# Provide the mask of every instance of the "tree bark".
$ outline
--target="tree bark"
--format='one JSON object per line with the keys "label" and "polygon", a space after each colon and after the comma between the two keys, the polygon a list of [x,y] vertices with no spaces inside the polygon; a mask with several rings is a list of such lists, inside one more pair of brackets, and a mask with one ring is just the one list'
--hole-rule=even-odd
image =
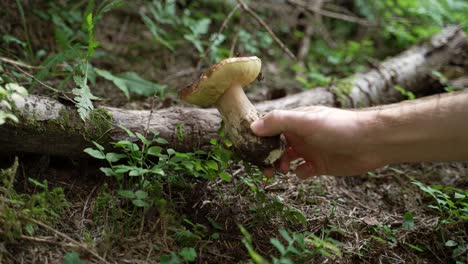
{"label": "tree bark", "polygon": [[[94,112],[88,122],[82,122],[73,106],[65,105],[56,100],[39,96],[31,95],[25,98],[15,98],[16,114],[20,119],[20,124],[9,123],[0,127],[0,152],[6,153],[25,152],[65,156],[84,156],[83,149],[91,145],[92,140],[105,144],[128,138],[127,133],[118,127],[123,126],[134,132],[159,131],[161,136],[169,141],[168,146],[180,151],[188,151],[208,147],[210,139],[218,137],[217,132],[220,127],[221,119],[217,110],[181,107],[174,107],[152,111],[129,110],[107,107],[100,108]],[[433,81],[430,77],[431,71],[439,69],[447,64],[456,56],[467,55],[467,40],[462,30],[457,27],[448,27],[425,43],[414,47],[393,58],[387,60],[365,73],[360,73],[336,82],[329,87],[321,87],[278,99],[255,104],[259,112],[267,112],[276,109],[289,109],[302,106],[319,105],[342,107],[363,107],[400,101],[405,97],[393,87],[398,85],[414,93],[420,93],[429,87]]]}

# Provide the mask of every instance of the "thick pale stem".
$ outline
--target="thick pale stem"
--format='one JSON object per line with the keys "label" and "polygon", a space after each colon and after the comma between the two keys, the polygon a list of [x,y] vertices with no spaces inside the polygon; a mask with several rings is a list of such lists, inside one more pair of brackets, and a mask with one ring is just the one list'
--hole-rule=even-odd
{"label": "thick pale stem", "polygon": [[[228,126],[231,127],[228,131],[237,132],[241,132],[243,126],[248,125],[259,118],[258,112],[249,100],[240,85],[234,85],[224,93],[217,101],[216,106],[220,112],[222,116],[225,123],[226,129]],[[239,140],[243,136],[237,133],[230,135],[232,141]]]}
{"label": "thick pale stem", "polygon": [[277,160],[281,155],[283,150],[279,137],[265,137],[261,138],[254,135],[250,129],[250,124],[260,117],[256,109],[249,100],[240,85],[235,84],[230,88],[217,101],[216,106],[220,112],[224,121],[225,129],[233,144],[243,158],[261,166],[269,166]]}

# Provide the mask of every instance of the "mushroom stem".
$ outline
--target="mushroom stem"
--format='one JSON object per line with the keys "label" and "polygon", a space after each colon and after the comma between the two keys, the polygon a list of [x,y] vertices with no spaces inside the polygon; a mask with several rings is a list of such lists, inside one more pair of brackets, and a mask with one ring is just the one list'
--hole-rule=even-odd
{"label": "mushroom stem", "polygon": [[282,155],[283,149],[279,136],[269,137],[258,137],[253,134],[250,128],[250,124],[255,120],[259,119],[259,115],[256,109],[247,97],[241,85],[234,84],[216,101],[216,106],[223,118],[225,129],[234,146],[238,151],[241,157],[263,167],[270,166]]}

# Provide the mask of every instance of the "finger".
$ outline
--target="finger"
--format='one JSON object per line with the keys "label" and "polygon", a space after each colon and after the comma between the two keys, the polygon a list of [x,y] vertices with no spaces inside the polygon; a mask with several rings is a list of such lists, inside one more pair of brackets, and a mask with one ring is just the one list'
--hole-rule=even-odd
{"label": "finger", "polygon": [[271,136],[280,134],[286,131],[299,132],[303,128],[305,120],[304,119],[304,112],[295,111],[275,110],[262,117],[251,124],[251,128],[254,133],[258,136]]}
{"label": "finger", "polygon": [[316,175],[316,170],[314,166],[311,161],[306,161],[306,162],[302,164],[297,167],[295,172],[297,177],[298,177],[301,179],[306,179],[308,178]]}
{"label": "finger", "polygon": [[279,168],[281,172],[285,174],[286,173],[289,171],[290,162],[295,160],[301,157],[292,147],[288,147],[285,152],[283,156],[281,158],[279,162]]}
{"label": "finger", "polygon": [[263,174],[266,176],[264,177],[271,178],[274,176],[275,170],[273,167],[267,167],[269,168],[265,168],[263,171]]}

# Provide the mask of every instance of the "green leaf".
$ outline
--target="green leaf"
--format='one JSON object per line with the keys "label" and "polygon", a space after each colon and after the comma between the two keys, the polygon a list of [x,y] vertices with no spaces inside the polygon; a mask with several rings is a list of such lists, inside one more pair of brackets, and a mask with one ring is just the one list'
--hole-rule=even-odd
{"label": "green leaf", "polygon": [[180,264],[181,262],[180,258],[178,256],[175,252],[172,252],[170,256],[168,255],[161,255],[160,259],[159,260],[160,264]]}
{"label": "green leaf", "polygon": [[150,171],[151,173],[158,174],[164,176],[165,174],[164,170],[156,166],[154,166]]}
{"label": "green leaf", "polygon": [[160,152],[161,154],[162,148],[158,146],[153,146],[149,148],[148,147],[147,153],[148,155],[159,156]]}
{"label": "green leaf", "polygon": [[271,244],[279,251],[282,256],[286,254],[286,249],[282,243],[277,239],[275,238],[271,238],[270,241]]}
{"label": "green leaf", "polygon": [[85,264],[85,262],[84,261],[80,259],[79,254],[76,252],[69,252],[63,257],[62,264]]}
{"label": "green leaf", "polygon": [[119,195],[124,198],[133,199],[135,198],[135,195],[133,191],[129,190],[119,190],[118,192],[118,196]]}
{"label": "green leaf", "polygon": [[34,227],[33,225],[28,223],[27,225],[26,223],[25,229],[28,234],[32,236],[34,233]]}
{"label": "green leaf", "polygon": [[147,139],[141,134],[137,132],[136,135],[140,140],[143,144],[147,146],[150,145],[150,141]]}
{"label": "green leaf", "polygon": [[114,75],[108,71],[99,69],[95,69],[97,74],[102,77],[112,82],[124,93],[127,98],[129,98],[130,93],[147,97],[156,94],[162,94],[168,86],[155,83],[147,80],[143,78],[134,72],[126,72],[116,75]]}
{"label": "green leaf", "polygon": [[208,18],[204,18],[192,24],[188,26],[189,27],[194,35],[201,35],[207,33],[211,22],[212,21]]}
{"label": "green leaf", "polygon": [[121,125],[119,125],[119,129],[120,128],[126,132],[128,136],[132,137],[130,138],[135,138],[136,136],[134,133],[127,128]]}
{"label": "green leaf", "polygon": [[449,247],[453,247],[458,245],[458,243],[456,241],[452,240],[448,240],[445,244],[445,246]]}
{"label": "green leaf", "polygon": [[139,190],[135,192],[135,197],[138,199],[143,200],[147,198],[148,197],[148,193],[144,191]]}
{"label": "green leaf", "polygon": [[207,162],[205,163],[207,167],[213,170],[217,171],[219,170],[218,165],[218,163],[216,161],[212,160],[207,160],[209,161],[205,161]]}
{"label": "green leaf", "polygon": [[160,144],[168,144],[169,143],[166,139],[162,138],[158,138],[154,139],[154,141]]}
{"label": "green leaf", "polygon": [[94,141],[93,140],[93,144],[99,149],[97,150],[104,151],[104,147],[98,143]]}
{"label": "green leaf", "polygon": [[111,168],[105,167],[101,167],[100,170],[101,171],[107,176],[115,176],[116,174]]}
{"label": "green leaf", "polygon": [[72,89],[72,93],[76,96],[74,98],[75,104],[78,109],[78,112],[82,120],[85,121],[88,117],[90,113],[94,108],[92,100],[96,100],[100,98],[93,95],[90,90],[87,84],[87,80],[81,76],[75,75],[73,78],[75,82],[79,88]]}
{"label": "green leaf", "polygon": [[282,230],[279,230],[280,235],[289,243],[292,243],[293,242],[293,238],[290,235],[285,229],[280,229]]}
{"label": "green leaf", "polygon": [[116,162],[123,158],[128,157],[124,154],[118,153],[109,152],[111,153],[107,153],[105,157],[107,161],[112,162],[110,163],[115,162]]}
{"label": "green leaf", "polygon": [[408,230],[412,229],[415,225],[412,213],[408,211],[404,213],[403,228],[407,229]]}
{"label": "green leaf", "polygon": [[84,151],[84,152],[97,159],[102,159],[102,160],[106,158],[106,156],[101,151],[91,148],[86,148]]}
{"label": "green leaf", "polygon": [[174,149],[170,148],[168,150],[167,148],[167,153],[170,157],[171,156],[177,153],[176,152]]}
{"label": "green leaf", "polygon": [[462,199],[466,197],[466,195],[456,192],[455,191],[454,198],[457,199]]}
{"label": "green leaf", "polygon": [[191,262],[195,260],[197,256],[197,254],[194,248],[192,247],[189,248],[185,247],[179,253],[185,261],[187,261]]}
{"label": "green leaf", "polygon": [[232,181],[231,175],[223,171],[224,172],[220,172],[219,175],[219,176],[223,181],[230,182]]}
{"label": "green leaf", "polygon": [[129,97],[129,90],[126,83],[123,79],[117,77],[111,74],[109,71],[103,70],[96,68],[95,70],[98,75],[108,80],[113,82],[124,94],[128,99]]}
{"label": "green leaf", "polygon": [[132,200],[132,202],[135,206],[140,207],[148,207],[149,205],[148,203],[144,201],[139,199],[134,199],[136,200]]}
{"label": "green leaf", "polygon": [[136,168],[138,169],[134,169],[130,171],[129,176],[138,176],[142,175],[142,172],[140,168]]}

